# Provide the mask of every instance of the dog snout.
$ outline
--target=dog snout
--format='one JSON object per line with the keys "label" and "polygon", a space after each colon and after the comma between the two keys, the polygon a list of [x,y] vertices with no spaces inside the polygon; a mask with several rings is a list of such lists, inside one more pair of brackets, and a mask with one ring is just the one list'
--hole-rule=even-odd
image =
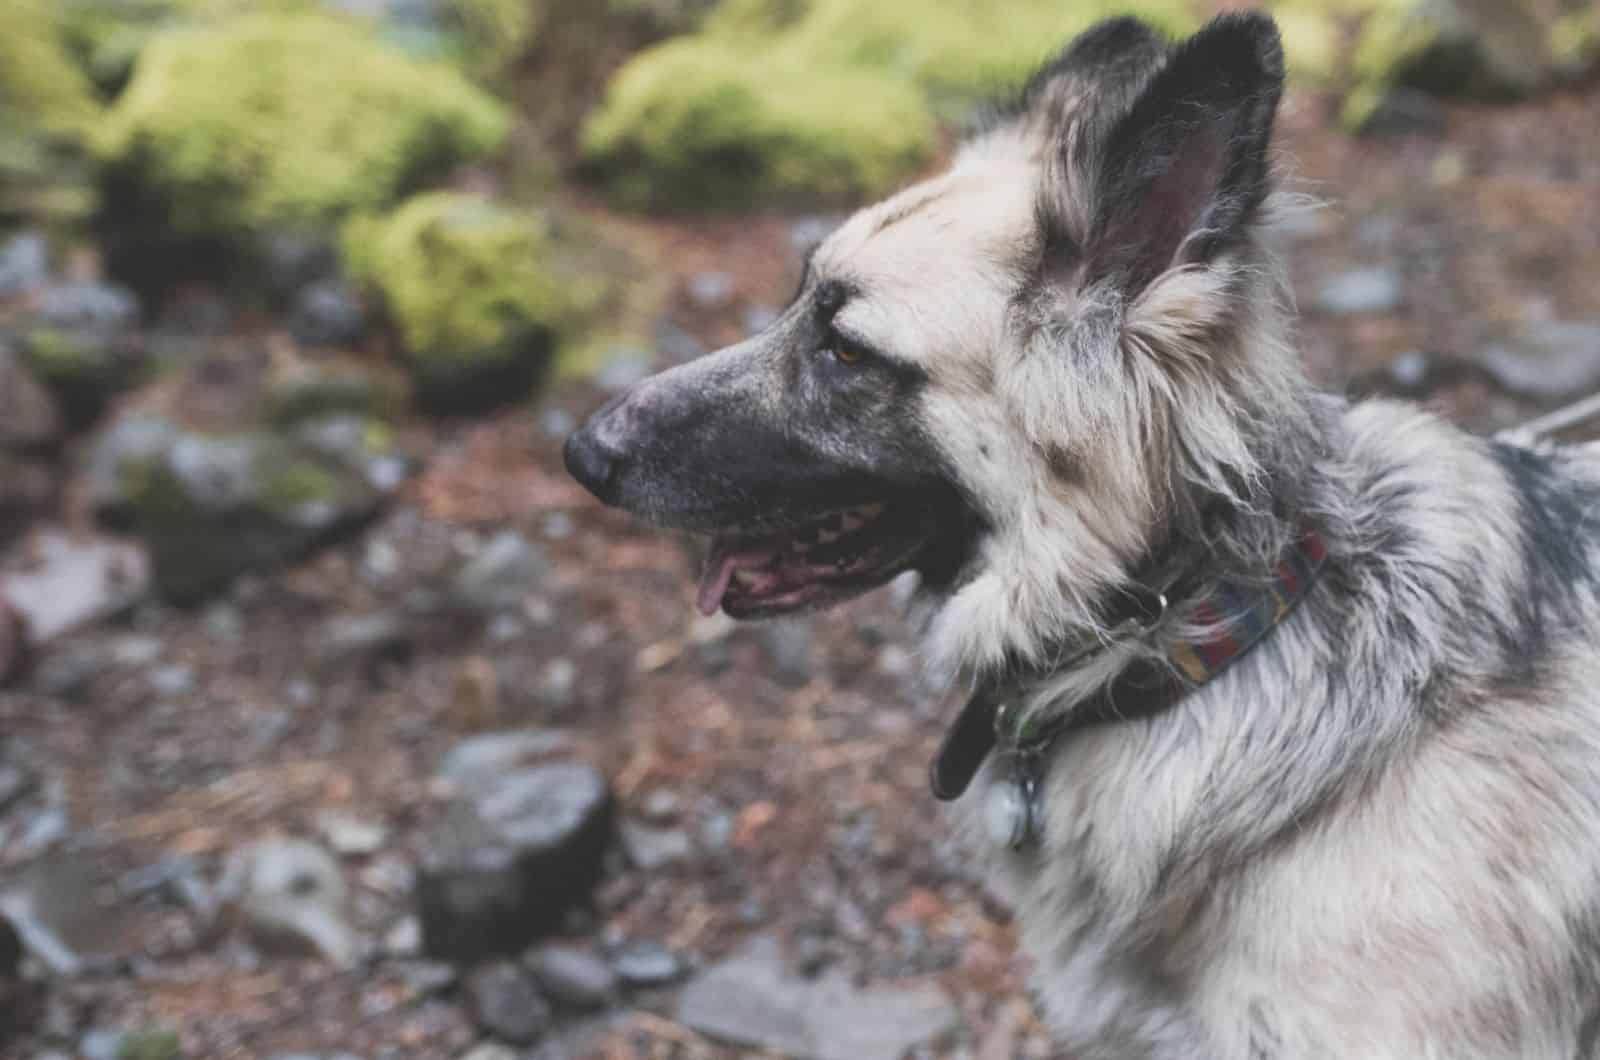
{"label": "dog snout", "polygon": [[579,483],[604,502],[611,503],[617,471],[621,463],[621,454],[607,448],[600,440],[590,426],[586,425],[571,435],[564,445],[564,459],[567,470]]}

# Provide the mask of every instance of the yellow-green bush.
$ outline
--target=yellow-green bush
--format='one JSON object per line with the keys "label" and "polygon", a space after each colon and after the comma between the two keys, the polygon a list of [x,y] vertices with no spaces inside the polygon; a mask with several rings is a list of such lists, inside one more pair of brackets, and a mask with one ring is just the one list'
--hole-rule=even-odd
{"label": "yellow-green bush", "polygon": [[501,206],[470,193],[436,192],[415,197],[388,216],[358,219],[345,227],[344,252],[349,271],[380,293],[415,381],[418,401],[437,411],[465,411],[526,397],[544,371],[559,338],[575,314],[574,281],[557,266],[551,237],[538,215]]}
{"label": "yellow-green bush", "polygon": [[241,234],[266,228],[321,225],[356,211],[379,209],[459,163],[497,151],[509,129],[504,109],[448,67],[415,60],[373,39],[360,25],[345,19],[307,13],[253,15],[163,31],[144,50],[131,83],[110,113],[99,144],[112,180],[145,216],[159,216],[175,235]]}
{"label": "yellow-green bush", "polygon": [[982,99],[1014,89],[1040,63],[1077,32],[1104,15],[1133,9],[1167,31],[1180,32],[1197,24],[1184,0],[1150,0],[1140,5],[1107,0],[1068,4],[1053,0],[1009,0],[1001,4],[975,4],[961,0],[725,0],[697,34],[666,42],[635,57],[615,78],[603,105],[583,130],[584,158],[622,202],[643,207],[748,205],[752,200],[849,199],[883,192],[926,160],[936,144],[936,117],[952,117]]}
{"label": "yellow-green bush", "polygon": [[747,206],[752,200],[843,199],[880,192],[913,170],[930,155],[935,143],[934,121],[917,90],[900,80],[859,70],[779,67],[738,54],[716,39],[683,38],[658,47],[628,66],[611,85],[605,108],[584,128],[583,147],[586,157],[600,168],[617,199],[632,206]]}
{"label": "yellow-green bush", "polygon": [[100,112],[90,86],[68,53],[59,12],[54,0],[0,0],[0,214],[80,214],[89,208],[88,186],[80,171],[77,149]]}

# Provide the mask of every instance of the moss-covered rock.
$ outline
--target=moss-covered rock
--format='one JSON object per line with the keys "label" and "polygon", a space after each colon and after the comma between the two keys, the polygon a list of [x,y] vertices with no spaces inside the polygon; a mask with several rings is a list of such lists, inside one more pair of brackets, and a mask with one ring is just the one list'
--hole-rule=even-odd
{"label": "moss-covered rock", "polygon": [[1351,65],[1352,88],[1342,115],[1346,125],[1359,130],[1392,90],[1415,90],[1443,96],[1461,96],[1483,99],[1514,99],[1528,96],[1561,79],[1583,75],[1600,59],[1600,6],[1586,0],[1371,0],[1372,8],[1362,23]]}
{"label": "moss-covered rock", "polygon": [[502,107],[445,66],[418,61],[380,42],[354,21],[314,13],[247,16],[162,31],[144,50],[133,79],[110,113],[100,142],[115,206],[179,237],[233,236],[279,228],[313,227],[336,221],[350,212],[381,208],[462,161],[497,151],[509,127]]}
{"label": "moss-covered rock", "polygon": [[472,194],[440,192],[417,196],[388,216],[353,221],[346,230],[345,255],[352,274],[377,290],[398,335],[420,404],[435,412],[475,411],[526,397],[547,368],[551,354],[590,296],[590,282],[563,267],[545,221],[535,213],[511,209]]}
{"label": "moss-covered rock", "polygon": [[1012,89],[1074,34],[1108,14],[1132,9],[1171,33],[1190,29],[1197,23],[1184,0],[1149,0],[1141,5],[1102,0],[1065,5],[1055,0],[1012,0],[993,6],[958,0],[891,0],[865,5],[852,0],[725,0],[698,33],[648,49],[622,69],[581,137],[585,159],[622,202],[641,207],[741,206],[756,201],[852,199],[880,193],[915,170],[935,149],[937,119],[958,117],[976,102]]}
{"label": "moss-covered rock", "polygon": [[140,314],[137,300],[130,292],[116,286],[90,282],[61,284],[43,292],[36,312],[25,322],[21,332],[22,357],[33,375],[55,393],[68,424],[80,428],[95,419],[114,396],[142,381],[152,366],[138,328]]}
{"label": "moss-covered rock", "polygon": [[185,431],[166,420],[151,420],[118,444],[115,430],[107,433],[95,455],[104,479],[95,497],[102,510],[143,539],[152,556],[156,586],[164,597],[182,603],[199,600],[222,589],[241,572],[264,569],[297,557],[318,543],[374,514],[393,481],[374,482],[372,475],[299,440],[263,432],[212,435]]}
{"label": "moss-covered rock", "polygon": [[93,202],[81,173],[77,149],[100,114],[90,85],[74,62],[67,48],[61,13],[54,0],[6,0],[0,4],[0,215],[82,215]]}
{"label": "moss-covered rock", "polygon": [[883,192],[929,158],[936,143],[934,120],[917,88],[902,80],[862,70],[771,65],[751,58],[719,40],[688,38],[663,44],[629,65],[612,84],[604,109],[584,128],[583,151],[619,201],[635,207],[725,207],[784,200],[842,200]]}

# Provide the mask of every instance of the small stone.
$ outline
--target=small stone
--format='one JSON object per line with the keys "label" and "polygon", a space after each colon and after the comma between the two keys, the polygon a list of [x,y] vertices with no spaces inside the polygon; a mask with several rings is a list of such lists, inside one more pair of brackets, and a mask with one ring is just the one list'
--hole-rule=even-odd
{"label": "small stone", "polygon": [[769,305],[758,305],[749,307],[743,314],[743,327],[747,335],[754,335],[764,331],[778,320],[781,314],[777,308]]}
{"label": "small stone", "polygon": [[719,271],[702,271],[690,276],[685,287],[691,301],[698,307],[704,309],[716,309],[725,306],[732,298],[735,288],[734,278],[730,273]]}
{"label": "small stone", "polygon": [[1353,268],[1329,278],[1319,289],[1316,302],[1319,308],[1326,313],[1342,316],[1357,315],[1380,315],[1395,312],[1403,304],[1403,285],[1399,274],[1394,269],[1379,266]]}
{"label": "small stone", "polygon": [[346,347],[359,341],[366,327],[366,314],[360,299],[350,285],[340,280],[323,280],[305,287],[296,295],[288,322],[289,333],[301,345],[311,347]]}
{"label": "small stone", "polygon": [[420,922],[415,916],[405,916],[396,922],[385,935],[383,941],[384,950],[392,956],[401,957],[412,957],[421,952],[422,940]]}
{"label": "small stone", "polygon": [[185,695],[194,689],[195,677],[192,668],[180,665],[159,667],[150,674],[149,680],[152,691],[164,698],[175,698]]}
{"label": "small stone", "polygon": [[66,645],[52,651],[34,667],[31,679],[31,687],[41,695],[73,702],[82,702],[95,680],[107,669],[108,661],[103,652],[95,648],[77,645]]}
{"label": "small stone", "polygon": [[653,824],[671,824],[677,820],[681,812],[681,803],[677,795],[671,791],[663,788],[657,788],[649,792],[642,801],[639,808],[642,817]]}
{"label": "small stone", "polygon": [[126,329],[137,326],[140,314],[139,301],[132,291],[120,286],[92,281],[78,281],[59,284],[45,292],[39,302],[39,318],[49,325],[66,328],[85,328],[108,331]]}
{"label": "small stone", "polygon": [[[70,978],[111,958],[124,929],[118,906],[102,901],[102,881],[93,864],[80,855],[53,853],[0,880],[0,919],[7,920],[25,949],[55,977]],[[24,834],[12,849],[43,850],[51,837]],[[32,830],[52,828],[46,822],[57,813],[47,810],[35,819]]]}
{"label": "small stone", "polygon": [[380,612],[366,615],[338,616],[325,622],[316,636],[313,649],[318,663],[326,669],[357,664],[404,660],[410,654],[413,646],[413,631],[409,622],[403,615],[393,612]]}
{"label": "small stone", "polygon": [[332,851],[343,856],[360,857],[370,856],[382,848],[388,837],[388,830],[383,823],[336,811],[324,811],[316,816],[316,829]]}
{"label": "small stone", "polygon": [[621,982],[631,988],[651,988],[667,985],[679,979],[685,970],[679,957],[666,947],[652,941],[637,941],[625,945],[612,956],[612,966]]}
{"label": "small stone", "polygon": [[549,515],[544,522],[543,533],[546,538],[553,541],[560,541],[570,539],[577,526],[569,513],[557,511]]}
{"label": "small stone", "polygon": [[566,410],[556,407],[548,407],[541,413],[539,422],[542,433],[548,438],[562,440],[572,433],[577,425],[575,418]]}
{"label": "small stone", "polygon": [[612,392],[625,390],[646,378],[654,371],[654,361],[647,351],[630,348],[612,350],[604,356],[594,376],[594,382],[603,389]]}
{"label": "small stone", "polygon": [[763,626],[761,632],[770,662],[772,677],[781,685],[791,688],[803,687],[812,679],[814,636],[810,623],[804,619],[779,619]]}
{"label": "small stone", "polygon": [[692,843],[688,835],[680,829],[655,827],[636,822],[623,822],[621,830],[622,845],[630,863],[641,871],[652,872],[673,864],[689,860],[693,853]]}
{"label": "small stone", "polygon": [[49,247],[45,236],[35,232],[22,232],[0,246],[0,299],[10,298],[37,290],[45,285],[49,278]]}
{"label": "small stone", "polygon": [[516,530],[506,530],[497,534],[460,568],[452,582],[452,597],[458,605],[477,611],[490,612],[517,608],[549,570],[549,563],[540,549]]}
{"label": "small stone", "polygon": [[164,649],[162,642],[159,638],[134,634],[129,634],[116,639],[111,645],[111,658],[114,663],[123,667],[136,668],[148,665],[160,658]]}
{"label": "small stone", "polygon": [[564,945],[547,945],[534,950],[528,959],[529,967],[541,990],[558,1004],[584,1009],[603,1008],[615,999],[618,980],[611,966],[590,950]]}
{"label": "small stone", "polygon": [[515,1051],[505,1046],[495,1043],[485,1042],[477,1045],[461,1056],[459,1060],[519,1060],[518,1055]]}
{"label": "small stone", "polygon": [[347,919],[348,890],[342,872],[333,857],[319,845],[300,839],[267,839],[235,853],[225,873],[222,889],[260,939],[269,944],[290,944],[309,947],[342,967],[354,963],[359,942]]}
{"label": "small stone", "polygon": [[546,705],[559,708],[570,706],[574,700],[578,674],[577,665],[570,659],[558,656],[546,665],[539,686],[539,698]]}
{"label": "small stone", "polygon": [[531,979],[515,965],[503,962],[490,965],[474,973],[467,981],[466,989],[470,1008],[479,1027],[492,1036],[513,1045],[530,1045],[538,1039],[550,1023],[551,1013],[548,1005],[538,992]]}

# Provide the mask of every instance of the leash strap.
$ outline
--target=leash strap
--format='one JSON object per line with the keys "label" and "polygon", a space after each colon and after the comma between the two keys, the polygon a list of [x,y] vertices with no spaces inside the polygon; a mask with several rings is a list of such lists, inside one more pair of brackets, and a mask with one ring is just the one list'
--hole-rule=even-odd
{"label": "leash strap", "polygon": [[[1327,548],[1319,533],[1309,528],[1287,550],[1266,582],[1223,578],[1196,608],[1196,618],[1213,632],[1206,640],[1171,642],[1164,661],[1144,659],[1133,662],[1107,684],[1036,731],[1027,731],[1031,720],[1025,714],[1013,719],[1008,708],[1026,682],[1022,679],[980,684],[947,732],[930,769],[930,787],[936,799],[949,802],[963,795],[989,754],[1001,743],[1034,757],[1063,734],[1103,724],[1148,718],[1174,707],[1185,695],[1221,674],[1283,621],[1311,590],[1327,563]],[[1194,574],[1160,593],[1138,587],[1132,590],[1139,613],[1126,619],[1137,632],[1148,633],[1166,612],[1168,593],[1181,600]]]}

